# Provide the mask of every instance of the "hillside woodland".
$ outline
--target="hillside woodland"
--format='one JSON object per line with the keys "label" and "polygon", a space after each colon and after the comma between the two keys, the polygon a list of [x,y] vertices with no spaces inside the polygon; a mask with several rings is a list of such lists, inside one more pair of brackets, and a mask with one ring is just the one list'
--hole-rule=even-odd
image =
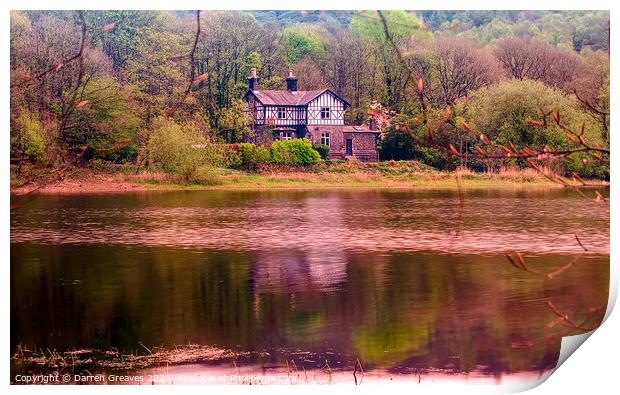
{"label": "hillside woodland", "polygon": [[[581,132],[591,145],[609,147],[609,12],[599,11],[383,11],[388,29],[376,11],[205,11],[200,13],[185,11],[12,11],[10,18],[11,116],[11,161],[14,175],[31,166],[56,168],[93,161],[157,169],[191,178],[202,166],[227,167],[244,166],[244,160],[269,161],[270,150],[238,145],[253,138],[244,116],[244,97],[251,68],[257,68],[264,89],[284,89],[288,69],[299,75],[299,90],[329,88],[351,103],[346,122],[357,124],[368,122],[369,108],[379,106],[392,121],[383,125],[380,153],[382,160],[417,160],[441,170],[463,166],[477,172],[503,166],[527,166],[518,159],[496,161],[468,158],[483,133],[493,144],[564,149],[574,144],[556,124],[538,125],[547,113],[560,114],[564,125]],[[608,178],[607,156],[594,160],[585,153],[575,159],[556,159],[547,165],[559,172],[575,172],[584,177]],[[415,135],[426,136],[428,126],[445,118],[434,134],[436,141],[455,146],[461,156],[449,157],[433,147],[423,147],[397,125],[411,124]],[[195,146],[206,147],[197,154]]]}

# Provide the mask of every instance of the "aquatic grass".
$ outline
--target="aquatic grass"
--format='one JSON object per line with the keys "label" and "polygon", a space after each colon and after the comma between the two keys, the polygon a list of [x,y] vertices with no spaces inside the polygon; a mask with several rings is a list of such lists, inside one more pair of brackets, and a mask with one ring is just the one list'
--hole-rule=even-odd
{"label": "aquatic grass", "polygon": [[102,368],[114,370],[127,370],[151,367],[155,366],[218,361],[241,357],[249,356],[251,353],[232,351],[232,350],[194,344],[176,345],[170,349],[159,347],[151,349],[139,343],[149,354],[140,354],[136,352],[122,353],[114,348],[106,350],[83,349],[60,352],[56,350],[47,350],[31,351],[19,345],[11,360],[16,363],[34,370],[45,370],[51,368],[57,369],[72,368]]}

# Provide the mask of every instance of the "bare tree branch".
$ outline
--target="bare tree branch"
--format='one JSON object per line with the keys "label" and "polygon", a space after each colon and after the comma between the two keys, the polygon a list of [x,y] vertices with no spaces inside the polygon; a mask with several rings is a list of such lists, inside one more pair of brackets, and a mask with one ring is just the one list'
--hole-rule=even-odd
{"label": "bare tree branch", "polygon": [[[188,84],[180,100],[169,110],[168,115],[173,115],[180,107],[183,104],[190,93],[193,85],[197,80],[201,80],[200,78],[204,79],[203,75],[196,77],[195,74],[196,67],[195,60],[195,54],[199,40],[201,32],[201,23],[200,19],[201,11],[197,9],[196,14],[196,27],[197,27],[194,39],[192,48],[187,58],[190,64],[190,74]],[[178,57],[178,59],[185,59],[185,57],[183,56]]]}
{"label": "bare tree branch", "polygon": [[81,38],[79,50],[76,54],[69,58],[64,60],[56,65],[51,66],[47,69],[32,77],[28,75],[25,80],[11,84],[10,87],[11,88],[19,87],[33,83],[40,79],[44,76],[48,74],[53,72],[57,72],[70,63],[76,60],[82,61],[84,49],[85,49],[86,35],[86,25],[83,13],[83,11],[78,11],[81,25]]}

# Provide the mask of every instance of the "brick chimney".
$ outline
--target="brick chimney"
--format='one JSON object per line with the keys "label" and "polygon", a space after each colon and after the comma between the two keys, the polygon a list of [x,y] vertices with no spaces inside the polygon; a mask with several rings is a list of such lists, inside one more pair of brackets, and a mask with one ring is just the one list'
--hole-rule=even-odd
{"label": "brick chimney", "polygon": [[252,68],[251,70],[251,74],[248,78],[248,86],[249,90],[253,91],[258,90],[258,86],[259,78],[257,77],[257,73],[256,68]]}
{"label": "brick chimney", "polygon": [[376,117],[373,115],[372,114],[369,118],[369,128],[371,131],[375,131],[378,130],[378,123]]}
{"label": "brick chimney", "polygon": [[287,90],[291,92],[296,92],[297,90],[297,77],[294,76],[292,70],[289,70],[289,74],[287,78],[286,77],[287,86]]}

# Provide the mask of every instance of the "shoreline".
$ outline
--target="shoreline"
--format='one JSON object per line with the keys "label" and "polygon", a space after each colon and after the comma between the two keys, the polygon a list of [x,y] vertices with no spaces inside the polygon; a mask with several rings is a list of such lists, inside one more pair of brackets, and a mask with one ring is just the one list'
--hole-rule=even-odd
{"label": "shoreline", "polygon": [[[74,194],[97,193],[120,193],[154,191],[224,190],[237,191],[296,190],[424,190],[434,189],[443,190],[478,189],[484,190],[501,189],[562,189],[567,187],[551,181],[542,175],[529,170],[494,173],[476,173],[469,171],[453,171],[449,172],[409,169],[410,164],[404,163],[395,168],[388,163],[379,168],[367,167],[349,169],[333,168],[268,169],[269,171],[251,171],[224,169],[214,169],[209,178],[202,182],[181,182],[161,173],[145,171],[128,173],[78,168],[72,171],[61,180],[57,180],[49,173],[28,184],[16,187],[12,184],[17,180],[12,179],[10,192],[12,196],[21,196],[33,194]],[[601,188],[609,188],[609,183],[602,181],[594,181]],[[565,179],[570,185],[572,180]]]}

